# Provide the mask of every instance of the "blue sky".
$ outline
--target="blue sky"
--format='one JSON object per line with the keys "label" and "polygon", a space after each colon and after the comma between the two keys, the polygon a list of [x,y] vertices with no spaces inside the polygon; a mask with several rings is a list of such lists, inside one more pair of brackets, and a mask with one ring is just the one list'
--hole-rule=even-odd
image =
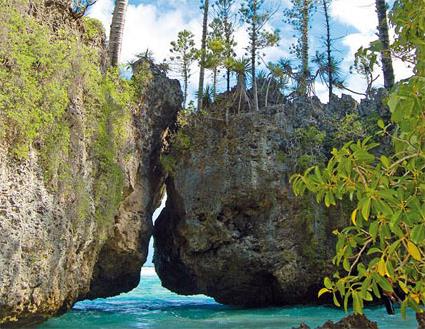
{"label": "blue sky", "polygon": [[[130,0],[128,8],[121,58],[121,62],[125,63],[134,59],[135,55],[149,48],[154,52],[155,57],[159,61],[169,57],[170,42],[176,38],[178,32],[184,29],[189,29],[195,34],[197,42],[200,43],[202,15],[198,0],[161,0],[157,1],[147,0]],[[360,46],[367,46],[369,42],[375,39],[377,21],[374,4],[376,0],[333,0],[330,11],[333,25],[333,36],[338,39],[334,47],[339,50],[335,55],[340,58],[347,85],[354,90],[365,91],[365,84],[361,77],[349,74],[349,68],[354,59],[354,54]],[[282,22],[282,14],[283,8],[288,6],[288,0],[269,0],[269,2],[282,8],[275,16],[271,24],[281,30],[281,37],[280,46],[266,50],[266,61],[272,61],[284,57],[290,57],[288,50],[290,45],[293,41],[293,32],[287,25]],[[108,32],[113,8],[114,0],[98,0],[89,12],[90,16],[100,19]],[[321,37],[324,32],[323,27],[323,17],[320,9],[312,22],[313,27],[310,40],[312,48],[311,54],[312,56],[321,44]],[[239,55],[243,55],[243,49],[247,42],[247,37],[244,27],[240,26],[236,34]],[[402,63],[396,62],[395,67],[397,77],[401,79],[409,76],[410,72]],[[326,102],[326,87],[318,83],[316,87],[316,93]],[[195,90],[197,79],[197,70],[194,66],[191,81],[191,91]]]}

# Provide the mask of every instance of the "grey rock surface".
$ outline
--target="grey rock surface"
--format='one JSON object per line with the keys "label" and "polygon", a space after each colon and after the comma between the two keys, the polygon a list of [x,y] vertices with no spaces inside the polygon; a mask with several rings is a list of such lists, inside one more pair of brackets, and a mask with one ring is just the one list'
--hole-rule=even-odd
{"label": "grey rock surface", "polygon": [[[255,113],[232,114],[227,124],[220,110],[213,109],[206,114],[197,114],[190,117],[188,125],[181,129],[168,156],[173,166],[169,171],[167,186],[168,199],[166,207],[154,227],[155,247],[154,264],[165,288],[181,294],[206,294],[225,304],[256,306],[277,305],[318,302],[317,293],[322,284],[323,277],[332,271],[331,260],[334,254],[334,229],[346,223],[348,210],[341,207],[326,209],[309,196],[297,199],[292,193],[289,178],[291,174],[305,169],[305,165],[315,161],[323,163],[330,154],[325,142],[333,138],[341,119],[339,112],[329,110],[329,106],[337,107],[351,105],[341,110],[353,114],[357,109],[357,103],[344,98],[333,101],[341,103],[324,106],[316,99],[300,99],[293,103],[267,108]],[[178,138],[190,140],[190,146],[182,147]]]}
{"label": "grey rock surface", "polygon": [[[34,145],[31,149],[28,159],[17,160],[7,150],[7,141],[0,146],[0,327],[31,325],[69,310],[75,302],[83,299],[111,296],[134,289],[139,282],[141,268],[146,259],[149,239],[152,233],[152,214],[162,199],[164,178],[159,161],[164,139],[170,126],[174,124],[183,99],[178,81],[169,79],[153,65],[148,63],[152,76],[129,120],[123,128],[127,137],[118,157],[117,170],[123,179],[123,193],[117,196],[121,202],[116,206],[96,197],[99,181],[100,164],[94,155],[93,138],[86,135],[87,120],[93,120],[84,104],[84,82],[79,83],[70,93],[70,105],[66,114],[66,123],[69,128],[69,150],[65,153],[58,153],[61,157],[58,162],[67,167],[67,184],[59,176],[62,168],[58,168],[46,179],[45,167],[39,153],[43,145]],[[60,1],[47,9],[46,20],[51,20],[52,29],[63,24],[78,24],[69,17],[65,1]],[[104,55],[104,39],[92,45],[102,57]],[[106,180],[100,188],[116,193],[113,187],[115,182]],[[30,12],[23,7],[23,14]]]}

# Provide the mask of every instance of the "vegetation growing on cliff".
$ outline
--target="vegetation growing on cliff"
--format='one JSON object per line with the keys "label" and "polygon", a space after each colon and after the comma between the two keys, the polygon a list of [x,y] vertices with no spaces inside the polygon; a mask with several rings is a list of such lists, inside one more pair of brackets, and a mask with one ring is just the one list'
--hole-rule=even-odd
{"label": "vegetation growing on cliff", "polygon": [[[0,143],[18,160],[27,158],[32,150],[37,150],[42,162],[46,181],[52,189],[61,189],[65,194],[74,193],[77,197],[75,206],[77,218],[84,219],[89,215],[89,192],[85,181],[87,177],[76,175],[72,168],[80,152],[87,152],[95,164],[94,181],[94,190],[96,209],[96,217],[101,221],[111,222],[122,196],[123,174],[119,164],[122,151],[128,135],[127,127],[131,119],[131,110],[135,97],[135,90],[131,81],[120,79],[118,69],[107,69],[104,62],[102,50],[104,32],[100,22],[85,17],[76,21],[71,20],[62,24],[52,33],[49,20],[41,17],[27,15],[24,11],[29,5],[28,0],[13,0],[3,5],[8,9],[0,11],[2,26],[0,37],[5,42],[0,51],[0,85],[2,92],[0,96]],[[79,149],[76,145],[82,141],[91,147],[87,150]],[[36,8],[36,2],[31,4]]]}
{"label": "vegetation growing on cliff", "polygon": [[419,313],[423,312],[422,306],[425,302],[425,195],[425,124],[424,100],[425,88],[425,48],[423,40],[424,31],[425,4],[407,0],[397,0],[391,15],[391,19],[396,28],[396,38],[392,48],[395,53],[411,61],[415,68],[415,76],[396,85],[387,100],[391,113],[391,124],[387,125],[380,119],[381,135],[390,135],[393,148],[391,153],[379,156],[372,151],[379,145],[371,141],[370,137],[356,143],[351,142],[339,149],[333,149],[333,156],[325,168],[313,167],[307,170],[304,175],[295,175],[292,179],[295,192],[302,195],[307,190],[316,194],[317,202],[324,202],[328,207],[336,204],[346,196],[355,202],[356,206],[351,216],[351,225],[334,233],[338,236],[337,254],[334,260],[336,265],[342,267],[332,278],[326,278],[324,282],[325,287],[320,291],[319,296],[324,293],[332,293],[336,305],[343,305],[346,309],[352,300],[355,313],[362,313],[365,302],[372,301],[374,297],[380,298],[383,294],[390,295],[401,301],[401,311],[405,316],[407,306]]}

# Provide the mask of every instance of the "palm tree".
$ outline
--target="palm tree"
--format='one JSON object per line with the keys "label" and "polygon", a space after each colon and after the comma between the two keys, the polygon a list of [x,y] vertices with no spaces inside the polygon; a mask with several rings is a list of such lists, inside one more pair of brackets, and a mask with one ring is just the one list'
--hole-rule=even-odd
{"label": "palm tree", "polygon": [[112,66],[118,66],[119,58],[121,50],[123,33],[124,29],[126,9],[127,9],[128,0],[116,0],[112,20],[110,32],[109,45],[109,49],[108,51]]}
{"label": "palm tree", "polygon": [[395,81],[394,72],[390,50],[390,46],[387,17],[387,6],[385,0],[375,0],[377,14],[378,16],[378,32],[379,38],[381,45],[381,55],[382,67],[384,78],[384,84],[385,88],[390,89],[394,85]]}

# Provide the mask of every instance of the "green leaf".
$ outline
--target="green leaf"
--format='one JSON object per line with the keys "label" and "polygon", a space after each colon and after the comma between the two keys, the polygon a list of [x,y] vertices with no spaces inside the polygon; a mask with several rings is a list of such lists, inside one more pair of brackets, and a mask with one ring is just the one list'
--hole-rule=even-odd
{"label": "green leaf", "polygon": [[396,240],[398,241],[393,242],[388,249],[388,253],[386,254],[390,255],[394,253],[400,244],[400,240]]}
{"label": "green leaf", "polygon": [[416,225],[411,232],[411,239],[414,243],[418,244],[424,241],[425,239],[425,225],[423,224],[419,224],[421,225]]}
{"label": "green leaf", "polygon": [[361,288],[361,294],[362,296],[366,296],[366,294],[369,290],[371,287],[371,283],[372,277],[370,276],[363,281]]}
{"label": "green leaf", "polygon": [[390,109],[391,112],[394,113],[398,104],[400,100],[399,96],[396,93],[392,93],[388,100],[388,105]]}
{"label": "green leaf", "polygon": [[320,298],[323,294],[331,292],[330,291],[330,290],[326,288],[322,288],[318,293],[318,298]]}
{"label": "green leaf", "polygon": [[386,292],[393,292],[393,288],[391,284],[389,283],[387,279],[381,276],[374,272],[373,277],[378,285]]}
{"label": "green leaf", "polygon": [[378,264],[377,269],[379,274],[383,277],[385,276],[387,271],[386,266],[385,260],[381,258],[380,262]]}
{"label": "green leaf", "polygon": [[335,294],[333,296],[333,300],[334,304],[338,307],[342,307],[341,306]]}
{"label": "green leaf", "polygon": [[355,314],[363,314],[363,311],[362,302],[358,293],[359,292],[353,291],[352,297],[353,299],[353,310]]}
{"label": "green leaf", "polygon": [[348,302],[351,295],[350,291],[349,293],[348,291],[347,293],[344,297],[344,309],[346,313],[348,310]]}
{"label": "green leaf", "polygon": [[341,279],[337,281],[336,286],[341,296],[343,296],[345,293],[345,286],[343,280],[341,280]]}
{"label": "green leaf", "polygon": [[357,208],[352,212],[351,219],[353,224],[356,225],[357,216],[358,208]]}
{"label": "green leaf", "polygon": [[369,218],[370,214],[371,198],[370,200],[369,198],[364,200],[363,205],[361,211],[363,218],[367,221]]}
{"label": "green leaf", "polygon": [[348,273],[350,270],[350,264],[347,258],[344,258],[343,262],[343,266],[344,270],[346,270]]}
{"label": "green leaf", "polygon": [[379,223],[376,219],[375,221],[371,222],[369,229],[369,232],[371,236],[374,239],[372,240],[376,240],[377,235],[378,231]]}
{"label": "green leaf", "polygon": [[416,260],[421,262],[422,258],[420,251],[416,245],[410,241],[408,241],[407,244],[408,253]]}
{"label": "green leaf", "polygon": [[380,159],[382,164],[383,164],[385,168],[389,168],[391,166],[390,163],[390,162],[389,158],[383,155],[382,155]]}
{"label": "green leaf", "polygon": [[372,289],[374,294],[377,298],[381,298],[381,294],[380,293],[376,282],[373,282],[372,285]]}
{"label": "green leaf", "polygon": [[325,277],[324,282],[324,286],[328,289],[332,289],[332,283],[329,277]]}

